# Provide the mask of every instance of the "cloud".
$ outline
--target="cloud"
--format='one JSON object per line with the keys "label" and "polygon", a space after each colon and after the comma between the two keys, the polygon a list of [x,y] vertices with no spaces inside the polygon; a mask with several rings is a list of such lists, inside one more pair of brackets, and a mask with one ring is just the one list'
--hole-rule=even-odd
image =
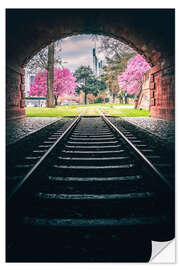
{"label": "cloud", "polygon": [[93,44],[91,41],[92,40],[80,40],[72,41],[70,40],[67,42],[62,43],[62,56],[65,57],[74,57],[79,56],[83,54],[92,54]]}
{"label": "cloud", "polygon": [[77,57],[69,58],[71,57],[63,59],[63,60],[68,63],[63,64],[64,67],[68,68],[72,71],[74,72],[78,67],[82,65],[87,65],[87,66],[89,65],[92,69],[93,67],[93,59],[91,54],[91,56],[87,54],[84,55],[82,55]]}
{"label": "cloud", "polygon": [[[81,65],[90,65],[92,68],[93,62],[93,56],[92,51],[95,45],[95,43],[90,37],[90,35],[77,35],[79,36],[74,36],[63,39],[61,44],[62,48],[62,55],[63,61],[67,62],[69,62],[63,65],[68,68],[72,71],[73,71]],[[99,60],[104,59],[104,55],[102,52],[101,54],[97,53]],[[99,41],[97,41],[96,43],[97,47],[99,45]]]}

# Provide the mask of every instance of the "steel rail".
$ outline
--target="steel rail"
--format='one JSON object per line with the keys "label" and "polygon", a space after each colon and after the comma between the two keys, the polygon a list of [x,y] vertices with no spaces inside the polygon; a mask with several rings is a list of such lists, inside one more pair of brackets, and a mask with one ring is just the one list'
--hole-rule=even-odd
{"label": "steel rail", "polygon": [[7,203],[13,196],[22,186],[31,176],[40,165],[47,157],[52,151],[55,147],[65,136],[80,120],[82,115],[84,112],[84,111],[80,113],[80,114],[73,122],[63,133],[53,144],[37,162],[22,179],[16,186],[7,196]]}
{"label": "steel rail", "polygon": [[173,186],[172,186],[164,175],[158,170],[144,154],[128,139],[112,122],[105,116],[103,112],[99,110],[100,115],[104,120],[107,124],[109,126],[114,130],[129,144],[136,154],[140,157],[143,162],[145,162],[152,171],[166,184],[171,191],[175,190],[174,189]]}

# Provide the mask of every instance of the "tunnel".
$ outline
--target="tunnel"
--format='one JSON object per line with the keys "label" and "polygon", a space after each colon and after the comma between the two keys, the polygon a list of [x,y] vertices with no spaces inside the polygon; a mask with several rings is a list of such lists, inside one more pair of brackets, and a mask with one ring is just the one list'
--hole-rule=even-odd
{"label": "tunnel", "polygon": [[[148,82],[150,91],[150,117],[168,120],[175,120],[175,15],[175,9],[6,9],[6,118],[16,122],[17,119],[26,117],[25,108],[25,83],[24,68],[28,61],[42,49],[52,42],[70,36],[82,34],[93,34],[109,36],[118,40],[126,44],[132,48],[146,60],[150,64],[151,68],[148,74],[149,78]],[[40,251],[40,256],[44,256],[44,252],[51,255],[51,245],[57,236],[53,228],[48,237],[49,249],[46,250],[46,230],[37,229],[35,237],[33,229],[29,235],[23,223],[24,228],[23,234],[16,214],[14,206],[12,201],[10,205],[10,220],[7,226],[11,226],[9,236],[11,232],[14,240],[14,228],[19,230],[20,239],[19,250],[12,246],[12,254],[10,253],[8,260],[11,261],[20,259],[34,261],[34,255]],[[90,159],[88,154],[81,151],[82,157],[74,151],[74,162],[84,162],[79,174],[75,175],[81,181],[86,178],[83,188],[80,185],[80,195],[74,193],[71,198],[83,197],[84,187],[88,189],[88,194],[93,193],[96,189],[95,199],[103,197],[97,194],[101,192],[101,182],[102,178],[100,174],[105,174],[104,168],[107,164],[106,163],[99,174],[94,170],[91,174],[87,176],[83,166],[87,166],[86,162]],[[167,227],[158,225],[159,232],[154,234],[154,230],[150,231],[150,236],[144,241],[142,236],[139,246],[139,257],[144,251],[146,256],[143,260],[149,261],[151,253],[151,240],[158,241],[166,241],[174,238],[174,218],[171,225],[168,219]],[[80,143],[79,147],[83,149],[84,140],[89,141],[89,138],[84,138],[87,134],[81,134],[82,130],[86,133],[88,129],[83,127],[79,129],[79,133],[75,131],[69,144],[64,151],[60,160],[64,162],[63,165],[55,164],[55,170],[62,170],[59,174],[53,173],[49,178],[55,181],[62,177],[61,172],[69,166],[68,162],[69,155],[68,150]],[[33,145],[30,142],[32,149],[35,153],[32,157],[28,157],[29,153],[22,155],[22,147],[15,146],[19,151],[14,151],[16,160],[20,150],[21,152],[21,159],[26,158],[26,163],[15,164],[14,159],[11,169],[7,170],[12,178],[17,176],[13,168],[18,169],[29,165],[29,160],[37,160],[39,153],[43,152],[42,148],[52,147],[39,141]],[[102,153],[96,153],[96,156],[91,157],[93,166],[97,165],[97,159],[102,158],[99,162],[102,166],[102,159],[109,163],[109,154],[107,150],[104,157]],[[164,199],[162,191],[163,203],[159,205],[165,211],[170,208],[168,204],[170,200],[173,210],[174,202],[174,194],[170,197],[169,201]],[[117,187],[113,187],[111,183],[107,186],[109,198],[114,198]],[[74,177],[74,164],[70,164],[72,168],[67,170],[64,175],[70,180]],[[69,186],[65,183],[58,187],[60,192],[69,196]],[[138,194],[145,196],[143,200],[147,199],[154,194],[148,192],[144,194],[140,184]],[[98,212],[99,217],[104,214],[102,210],[103,208],[108,219],[110,211],[105,211],[103,203]],[[112,160],[116,159],[118,163],[123,156],[116,158],[119,153],[113,152]],[[130,193],[137,190],[136,181],[128,191]],[[99,183],[93,186],[91,182],[94,177],[98,178]],[[58,250],[60,241],[56,238],[54,249]],[[128,202],[128,194],[119,195],[120,200],[125,198]],[[141,178],[133,174],[130,180],[134,179],[138,182]],[[137,231],[132,232],[133,240],[137,240]],[[113,134],[107,135],[109,131],[105,130],[104,133],[105,140]],[[46,199],[43,194],[38,193],[38,199]],[[24,220],[29,224],[35,221],[30,218]],[[110,169],[108,179],[112,179],[114,176]],[[114,138],[113,145],[105,147],[116,147],[117,142]],[[83,213],[87,218],[86,210],[81,203]],[[28,149],[25,138],[24,143],[24,149]],[[34,249],[34,239],[39,245]],[[25,257],[29,251],[32,252],[28,258]],[[169,230],[170,226],[170,234],[166,235],[166,229]],[[132,254],[136,249],[135,244],[132,248]],[[162,156],[169,159],[171,154]],[[90,151],[92,142],[88,142]],[[49,177],[49,173],[47,176],[46,183],[48,183]],[[148,147],[152,146],[147,139]],[[120,164],[120,166],[130,166],[126,164]],[[9,162],[12,155],[8,154]],[[91,209],[96,209],[95,203]],[[101,143],[106,145],[107,142],[102,141]],[[145,143],[140,142],[143,148]],[[138,231],[139,235],[141,236],[142,231]],[[136,241],[129,240],[130,244]],[[42,130],[44,135],[38,137],[40,138],[46,135]],[[158,151],[160,146],[154,148]],[[143,217],[139,222],[144,222]],[[121,180],[129,176],[125,175]],[[77,186],[79,183],[73,180]],[[26,194],[29,194],[28,186]],[[96,238],[99,232],[94,234]],[[108,246],[108,252],[112,248]],[[91,141],[94,140],[92,133]],[[171,216],[168,211],[167,217]],[[27,212],[25,206],[23,211]],[[115,210],[120,211],[117,206]],[[58,135],[48,134],[57,137]],[[21,217],[21,210],[18,216]],[[39,246],[45,249],[40,250]],[[94,245],[91,251],[94,252]],[[46,224],[41,221],[41,225]],[[131,222],[135,221],[132,217]],[[124,151],[123,148],[118,151]],[[152,209],[155,209],[154,203]],[[72,252],[76,251],[75,247]],[[95,119],[91,119],[93,123]],[[132,138],[132,134],[128,136]],[[140,140],[136,140],[138,144]],[[144,149],[148,151],[152,149]],[[45,188],[49,188],[48,184]],[[124,247],[120,249],[124,251]],[[56,260],[60,260],[57,256]],[[99,144],[98,139],[96,144]],[[44,175],[42,179],[44,182]],[[63,211],[64,205],[61,210]]]}
{"label": "tunnel", "polygon": [[144,57],[151,67],[149,75],[150,101],[150,116],[156,118],[168,120],[174,120],[175,116],[175,77],[174,73],[175,65],[174,55],[175,23],[175,9],[6,9],[6,118],[14,120],[21,117],[25,117],[25,95],[24,90],[25,86],[24,71],[24,67],[32,57],[49,44],[54,41],[70,36],[80,34],[91,34],[106,35],[116,39],[128,45]]}

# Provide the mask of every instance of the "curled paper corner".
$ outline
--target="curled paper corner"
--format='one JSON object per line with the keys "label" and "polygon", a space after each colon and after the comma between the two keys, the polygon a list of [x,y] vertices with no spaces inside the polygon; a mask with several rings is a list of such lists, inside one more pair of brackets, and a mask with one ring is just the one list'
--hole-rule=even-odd
{"label": "curled paper corner", "polygon": [[174,263],[176,262],[175,253],[175,240],[170,240],[172,241],[162,242],[158,242],[152,241],[152,255],[150,261],[150,263]]}

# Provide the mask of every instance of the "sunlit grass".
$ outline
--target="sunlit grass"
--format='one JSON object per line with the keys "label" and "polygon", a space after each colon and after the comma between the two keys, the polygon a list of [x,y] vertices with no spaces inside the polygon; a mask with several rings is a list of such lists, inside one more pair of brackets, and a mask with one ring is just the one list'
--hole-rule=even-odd
{"label": "sunlit grass", "polygon": [[149,115],[149,110],[143,110],[131,108],[127,108],[118,106],[115,106],[111,107],[107,107],[101,108],[101,109],[105,115],[113,116],[126,117],[148,117]]}
{"label": "sunlit grass", "polygon": [[55,108],[37,107],[30,107],[26,108],[26,116],[29,117],[60,117],[73,116],[77,116],[85,109],[82,107],[73,107],[69,105],[64,105],[66,106],[56,106]]}
{"label": "sunlit grass", "polygon": [[91,106],[90,107],[88,106],[85,111],[84,116],[99,116],[98,108],[97,104],[95,107]]}
{"label": "sunlit grass", "polygon": [[78,116],[83,110],[85,116],[97,116],[99,115],[98,111],[98,107],[101,111],[103,111],[105,115],[121,117],[136,117],[149,116],[149,111],[147,110],[134,109],[133,106],[126,104],[128,105],[112,104],[90,104],[86,105],[72,105],[56,106],[55,108],[37,107],[27,107],[26,110],[26,116],[29,117],[59,117]]}

